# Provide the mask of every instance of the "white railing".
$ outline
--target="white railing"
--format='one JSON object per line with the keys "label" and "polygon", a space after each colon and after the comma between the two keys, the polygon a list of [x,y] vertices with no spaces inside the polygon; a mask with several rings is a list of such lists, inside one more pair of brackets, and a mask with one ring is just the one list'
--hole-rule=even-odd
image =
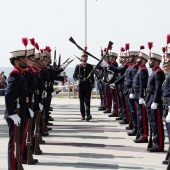
{"label": "white railing", "polygon": [[[55,90],[61,90],[63,91],[59,93],[58,96],[68,96],[68,98],[78,98],[78,89],[77,91],[78,84],[73,82],[74,83],[67,82],[67,84],[65,85],[55,85],[53,86]],[[97,99],[98,97],[97,82],[96,83],[95,88],[93,88],[91,97],[94,98],[95,98]]]}

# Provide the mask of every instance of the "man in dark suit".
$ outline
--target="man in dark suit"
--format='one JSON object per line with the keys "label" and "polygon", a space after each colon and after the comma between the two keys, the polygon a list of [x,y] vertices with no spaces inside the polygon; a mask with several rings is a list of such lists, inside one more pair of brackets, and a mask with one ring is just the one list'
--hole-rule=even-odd
{"label": "man in dark suit", "polygon": [[74,80],[77,81],[78,79],[79,83],[79,87],[78,85],[79,91],[80,107],[81,117],[82,115],[82,120],[85,120],[85,115],[86,117],[86,121],[89,121],[92,117],[90,113],[90,101],[92,88],[94,84],[94,75],[92,74],[88,80],[87,78],[89,74],[93,69],[93,67],[92,65],[87,63],[88,57],[86,54],[83,54],[81,57],[82,63],[76,66],[73,76]]}

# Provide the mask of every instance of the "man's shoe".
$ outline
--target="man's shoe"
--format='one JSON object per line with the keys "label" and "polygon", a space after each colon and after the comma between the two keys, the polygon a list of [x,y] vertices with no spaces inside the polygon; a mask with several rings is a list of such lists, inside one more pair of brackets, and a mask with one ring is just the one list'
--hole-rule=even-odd
{"label": "man's shoe", "polygon": [[107,110],[106,110],[102,113],[111,113],[111,111]]}
{"label": "man's shoe", "polygon": [[50,116],[49,115],[48,121],[54,121],[54,118],[53,118]]}
{"label": "man's shoe", "polygon": [[41,133],[41,136],[48,136],[49,135],[48,131],[47,133]]}
{"label": "man's shoe", "polygon": [[98,111],[102,111],[106,110],[106,109],[102,107],[103,108],[98,108]]}
{"label": "man's shoe", "polygon": [[128,126],[124,128],[127,130],[131,130],[134,129]]}
{"label": "man's shoe", "polygon": [[136,143],[148,143],[148,139],[147,138],[145,140],[137,139],[132,140]]}
{"label": "man's shoe", "polygon": [[54,124],[52,123],[47,122],[47,126],[52,126]]}
{"label": "man's shoe", "polygon": [[127,135],[130,136],[136,136],[136,132],[128,132]]}
{"label": "man's shoe", "polygon": [[54,108],[50,107],[49,111],[53,111],[53,109]]}
{"label": "man's shoe", "polygon": [[164,150],[165,149],[161,149],[161,150],[156,147],[153,147],[149,149],[149,152],[163,152]]}
{"label": "man's shoe", "polygon": [[119,117],[114,120],[122,120],[122,117]]}
{"label": "man's shoe", "polygon": [[108,115],[108,117],[114,117],[116,116],[112,113],[113,114]]}
{"label": "man's shoe", "polygon": [[52,128],[47,127],[48,131],[52,130]]}
{"label": "man's shoe", "polygon": [[81,120],[85,120],[85,117],[82,117]]}
{"label": "man's shoe", "polygon": [[92,119],[92,116],[90,114],[88,117],[87,115],[86,121],[88,121]]}
{"label": "man's shoe", "polygon": [[125,120],[123,120],[118,123],[120,124],[130,124]]}
{"label": "man's shoe", "polygon": [[163,163],[161,164],[168,165],[168,160],[165,160],[161,162]]}

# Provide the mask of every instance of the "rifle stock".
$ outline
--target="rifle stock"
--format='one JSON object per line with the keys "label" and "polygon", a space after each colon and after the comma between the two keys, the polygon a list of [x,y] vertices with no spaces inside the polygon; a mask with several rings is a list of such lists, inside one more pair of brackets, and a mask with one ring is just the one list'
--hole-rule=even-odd
{"label": "rifle stock", "polygon": [[39,145],[41,142],[41,136],[39,127],[41,118],[41,111],[38,111],[37,114],[36,122],[35,135],[35,143],[34,154],[37,155],[41,155],[42,153],[42,152]]}
{"label": "rifle stock", "polygon": [[78,49],[80,49],[82,51],[86,54],[99,61],[100,61],[98,58],[93,55],[82,48],[78,45],[72,37],[70,37],[69,40],[70,41],[78,47]]}
{"label": "rifle stock", "polygon": [[113,44],[113,42],[109,41],[106,53],[105,54],[97,64],[89,74],[87,78],[88,80],[94,72],[94,71],[102,62],[105,57],[108,53],[108,51]]}
{"label": "rifle stock", "polygon": [[[31,139],[32,126],[33,118],[30,117],[29,119],[27,133],[27,140],[26,138],[27,144],[27,164],[30,165],[34,164],[34,162],[32,154],[31,143],[30,139]],[[34,93],[32,97],[31,107],[32,111],[34,108]]]}
{"label": "rifle stock", "polygon": [[[15,138],[15,155],[17,162],[17,166],[18,170],[24,170],[20,159],[20,146],[19,142],[20,138],[20,125],[16,125]],[[19,97],[17,100],[17,110],[16,111],[18,116],[20,117],[20,110]]]}

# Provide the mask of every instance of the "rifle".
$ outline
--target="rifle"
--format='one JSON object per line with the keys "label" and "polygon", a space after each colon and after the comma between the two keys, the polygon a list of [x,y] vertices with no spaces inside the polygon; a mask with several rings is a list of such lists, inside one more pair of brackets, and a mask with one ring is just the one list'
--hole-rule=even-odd
{"label": "rifle", "polygon": [[[49,135],[48,130],[45,119],[46,118],[45,113],[45,108],[43,108],[42,113],[42,132],[44,133],[48,136]],[[44,97],[41,102],[42,106],[43,104],[44,99],[47,97],[47,91],[46,93],[47,89],[47,83],[46,81],[45,87],[44,96],[43,94]]]}
{"label": "rifle", "polygon": [[[27,133],[27,140],[26,138],[27,146],[27,151],[28,149],[27,154],[27,164],[30,165],[34,164],[33,155],[32,157],[31,143],[30,141],[32,129],[32,124],[33,118],[30,117],[29,119]],[[31,104],[31,108],[33,111],[34,107],[34,95],[33,93]]]}
{"label": "rifle", "polygon": [[[42,113],[41,111],[38,111],[36,120],[35,125],[35,133],[34,131],[35,135],[35,143],[34,154],[37,155],[41,155],[42,153],[42,152],[39,145],[40,144],[42,140],[39,127],[40,126],[40,122]],[[43,100],[44,96],[44,93],[42,93],[42,95],[41,99]]]}
{"label": "rifle", "polygon": [[79,46],[71,36],[69,39],[69,41],[70,41],[74,44],[82,51],[86,54],[99,61],[101,61],[99,59],[88,52]]}
{"label": "rifle", "polygon": [[56,68],[57,67],[56,62],[56,48],[55,46],[54,56],[53,67]]}
{"label": "rifle", "polygon": [[71,58],[67,58],[69,59],[66,59],[64,63],[61,65],[63,65]]}
{"label": "rifle", "polygon": [[100,65],[107,54],[109,49],[110,49],[113,44],[113,42],[109,41],[106,53],[105,54],[97,64],[89,74],[87,78],[88,80],[94,72],[95,69],[98,68],[99,64]]}
{"label": "rifle", "polygon": [[81,58],[75,55],[74,56],[81,62],[82,62]]}
{"label": "rifle", "polygon": [[61,65],[61,54],[59,54],[58,67],[59,69]]}
{"label": "rifle", "polygon": [[[17,126],[16,124],[15,139],[15,152],[14,152],[16,160],[17,160],[17,169],[20,170],[24,170],[24,169],[21,162],[20,157],[20,146],[19,142],[20,138],[20,124],[18,124]],[[16,112],[19,117],[20,117],[20,110],[19,97],[17,100],[17,105]]]}

